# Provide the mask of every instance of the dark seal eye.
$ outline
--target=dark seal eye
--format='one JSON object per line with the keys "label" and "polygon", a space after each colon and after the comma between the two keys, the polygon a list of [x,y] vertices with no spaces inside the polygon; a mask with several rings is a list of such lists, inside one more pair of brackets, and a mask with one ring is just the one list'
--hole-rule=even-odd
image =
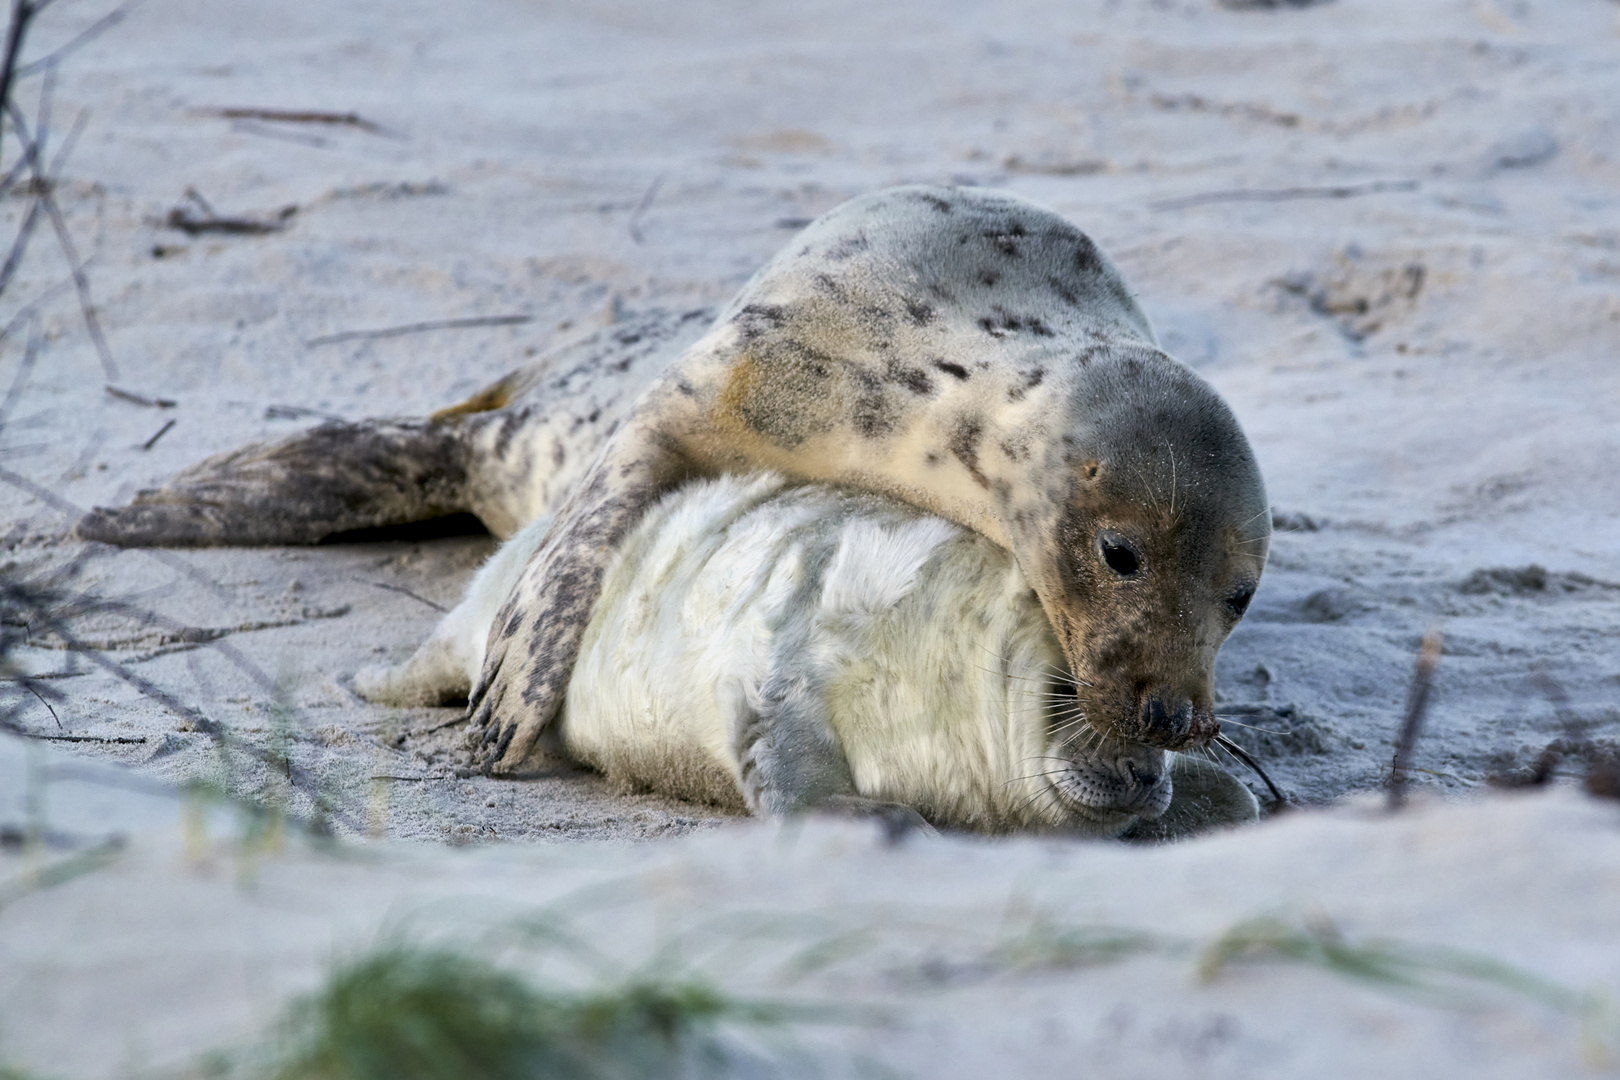
{"label": "dark seal eye", "polygon": [[1101,556],[1104,562],[1114,573],[1123,578],[1131,578],[1137,575],[1141,568],[1141,557],[1133,546],[1123,537],[1116,533],[1104,532],[1098,535],[1098,543]]}
{"label": "dark seal eye", "polygon": [[1242,587],[1226,599],[1225,603],[1228,610],[1234,619],[1242,618],[1254,597],[1255,587],[1252,583]]}

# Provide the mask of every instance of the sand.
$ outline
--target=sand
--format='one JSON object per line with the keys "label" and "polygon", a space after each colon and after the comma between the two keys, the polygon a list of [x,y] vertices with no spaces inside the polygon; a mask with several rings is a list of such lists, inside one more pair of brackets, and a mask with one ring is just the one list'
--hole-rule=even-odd
{"label": "sand", "polygon": [[[1394,819],[1368,803],[1287,816],[1226,835],[1152,849],[1031,839],[915,838],[895,848],[870,827],[822,820],[782,829],[758,822],[647,845],[347,845],[325,852],[291,839],[268,851],[219,813],[209,834],[183,826],[179,801],[56,775],[50,809],[90,837],[131,822],[147,826],[107,864],[50,889],[16,894],[28,857],[0,849],[0,1044],[11,1061],[54,1077],[160,1075],[257,1040],[288,1000],[313,988],[331,964],[400,938],[477,946],[526,922],[577,935],[629,972],[702,979],[737,997],[838,1010],[835,1024],[796,1024],[767,1033],[823,1070],[775,1075],[961,1077],[1521,1077],[1607,1075],[1620,1068],[1620,907],[1620,807],[1565,791],[1495,797],[1478,806],[1425,801]],[[1255,917],[1326,935],[1351,952],[1415,962],[1416,988],[1351,978],[1324,967],[1260,957],[1201,980],[1198,965],[1214,943]],[[506,962],[552,985],[597,985],[601,972],[564,963],[554,952],[505,950]],[[1506,964],[1511,986],[1444,977],[1423,963]],[[1102,963],[1071,943],[1145,938],[1151,947]],[[0,779],[15,793],[26,773],[16,740],[0,739]],[[19,813],[18,799],[0,796],[0,812]]]}
{"label": "sand", "polygon": [[[89,110],[56,192],[82,255],[116,372],[104,373],[49,235],[40,234],[0,303],[4,319],[41,297],[38,362],[0,429],[0,465],[75,507],[115,504],[203,456],[334,416],[421,415],[630,311],[719,304],[806,219],[863,190],[916,181],[1002,187],[1050,204],[1086,228],[1122,267],[1167,345],[1226,395],[1255,443],[1281,527],[1253,609],[1222,653],[1216,682],[1225,706],[1284,736],[1235,728],[1295,801],[1322,805],[1383,783],[1420,634],[1446,635],[1417,781],[1464,812],[1492,774],[1522,770],[1574,724],[1609,746],[1620,732],[1620,423],[1620,60],[1620,8],[1604,0],[1221,6],[1212,2],[780,5],[508,2],[250,5],[151,0],[63,63],[55,89],[55,129]],[[183,554],[89,551],[76,587],[136,604],[229,644],[262,680],[212,649],[111,611],[74,620],[73,630],[236,734],[285,752],[340,809],[337,828],[407,841],[646,840],[714,829],[728,819],[708,808],[614,790],[585,773],[514,782],[456,778],[454,711],[377,709],[356,699],[345,680],[360,665],[406,657],[490,549],[488,538],[463,537]],[[247,795],[277,791],[277,774],[240,756],[231,760],[169,710],[85,666],[43,632],[18,659],[64,693],[54,711],[27,703],[19,720],[63,749],[169,784],[203,779]],[[8,560],[41,574],[84,554],[60,505],[0,485]],[[253,215],[285,226],[262,236],[188,235],[163,223],[193,188],[221,215]],[[34,50],[65,40],[106,10],[81,0],[42,17]],[[323,335],[508,314],[527,321],[321,343]],[[224,118],[227,106],[356,113],[365,125]],[[104,393],[106,382],[177,406],[147,408]],[[23,353],[20,332],[5,342],[0,375],[9,380]],[[1190,905],[1189,878],[1143,867]],[[11,197],[0,215],[13,228],[28,204]]]}

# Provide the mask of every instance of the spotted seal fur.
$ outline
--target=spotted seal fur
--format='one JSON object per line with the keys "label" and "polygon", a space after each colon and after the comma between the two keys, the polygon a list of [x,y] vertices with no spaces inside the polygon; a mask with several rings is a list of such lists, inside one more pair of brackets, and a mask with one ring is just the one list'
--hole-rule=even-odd
{"label": "spotted seal fur", "polygon": [[642,363],[635,377],[611,381],[613,401],[581,418],[575,406],[603,389],[551,379],[564,407],[543,400],[540,374],[519,374],[431,421],[336,427],[318,456],[308,450],[322,435],[207,462],[123,510],[95,512],[79,526],[82,536],[122,543],[273,541],[471,508],[500,533],[553,508],[556,516],[495,619],[469,709],[473,755],[487,770],[519,769],[559,709],[608,565],[643,514],[665,492],[697,476],[771,469],[799,480],[844,484],[896,498],[973,530],[1011,553],[1047,615],[1092,727],[1103,737],[1165,749],[1196,747],[1216,736],[1212,683],[1214,655],[1252,598],[1269,547],[1270,517],[1256,460],[1231,410],[1200,377],[1165,354],[1118,272],[1085,234],[1057,214],[1003,192],[907,186],[860,197],[819,218],[755,275],[712,325],[664,368]]}
{"label": "spotted seal fur", "polygon": [[[893,824],[932,824],[986,832],[1040,830],[1167,839],[1256,819],[1257,803],[1247,788],[1208,761],[1102,737],[1078,719],[1081,712],[1046,615],[1008,554],[982,537],[878,495],[820,485],[789,486],[781,476],[768,474],[697,481],[664,496],[641,519],[608,566],[558,722],[548,730],[553,753],[594,767],[620,782],[776,818],[815,809],[878,816]],[[397,705],[441,704],[465,698],[481,670],[489,632],[506,597],[548,532],[544,519],[524,528],[485,565],[462,600],[404,665],[360,671],[353,685],[367,699]]]}

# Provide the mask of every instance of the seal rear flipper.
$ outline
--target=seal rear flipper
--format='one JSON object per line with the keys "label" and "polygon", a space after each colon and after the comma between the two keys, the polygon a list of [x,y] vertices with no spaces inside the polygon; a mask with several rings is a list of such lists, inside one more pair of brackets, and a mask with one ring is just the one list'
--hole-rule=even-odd
{"label": "seal rear flipper", "polygon": [[210,458],[181,472],[164,487],[140,492],[128,507],[94,509],[75,528],[79,538],[127,547],[243,546],[316,543],[338,532],[423,521],[467,510],[467,450],[456,428],[423,420],[328,422],[279,443],[255,444]]}

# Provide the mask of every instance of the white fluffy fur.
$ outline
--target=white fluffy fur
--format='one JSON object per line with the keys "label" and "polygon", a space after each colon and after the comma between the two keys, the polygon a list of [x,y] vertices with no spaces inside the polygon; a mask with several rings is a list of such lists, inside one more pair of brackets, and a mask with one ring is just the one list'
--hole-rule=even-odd
{"label": "white fluffy fur", "polygon": [[[1054,760],[1054,703],[1062,656],[1036,597],[1005,552],[980,536],[877,496],[818,486],[791,487],[774,475],[701,481],[665,497],[643,520],[613,562],[573,674],[558,735],[568,756],[630,783],[777,816],[841,793],[917,808],[934,823],[991,831],[1034,827],[1113,835],[1141,824],[1137,814],[1088,807],[1060,793],[1054,775],[1078,784],[1110,763],[1060,749],[1067,760]],[[405,666],[357,674],[356,687],[365,697],[400,704],[434,704],[464,697],[481,668],[488,628],[549,523],[541,519],[517,533],[480,571],[463,599]],[[1245,787],[1207,763],[1177,756],[1171,770],[1177,792],[1154,834],[1171,835],[1254,818],[1257,805]]]}

